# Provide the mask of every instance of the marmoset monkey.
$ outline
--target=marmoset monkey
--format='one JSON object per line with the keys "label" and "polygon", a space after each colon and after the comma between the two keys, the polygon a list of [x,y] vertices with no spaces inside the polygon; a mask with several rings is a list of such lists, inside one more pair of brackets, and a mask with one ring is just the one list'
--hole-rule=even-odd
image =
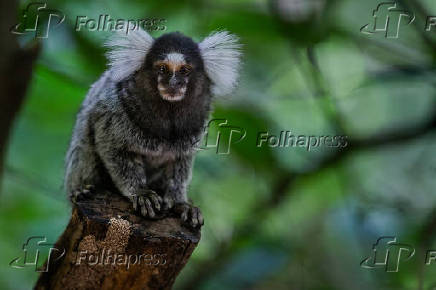
{"label": "marmoset monkey", "polygon": [[188,202],[187,187],[190,181],[193,157],[210,113],[212,97],[229,94],[236,87],[241,56],[240,45],[236,36],[227,32],[215,32],[198,43],[178,32],[165,34],[155,39],[143,30],[137,30],[125,35],[118,35],[106,43],[108,49],[109,68],[91,87],[78,114],[66,160],[65,186],[69,196],[73,202],[97,188],[115,188],[132,202],[133,208],[146,217],[155,218],[162,212],[171,209],[180,215],[183,222],[193,227],[197,227],[203,225],[203,218],[199,209]]}

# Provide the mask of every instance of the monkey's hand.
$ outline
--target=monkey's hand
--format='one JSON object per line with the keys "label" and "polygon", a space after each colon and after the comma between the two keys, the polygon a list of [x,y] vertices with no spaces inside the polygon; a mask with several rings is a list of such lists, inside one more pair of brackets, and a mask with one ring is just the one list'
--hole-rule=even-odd
{"label": "monkey's hand", "polygon": [[184,224],[189,226],[193,228],[201,227],[204,223],[204,220],[201,212],[199,208],[192,205],[192,204],[185,202],[181,203],[179,203],[175,204],[174,208],[174,212],[180,216]]}
{"label": "monkey's hand", "polygon": [[161,197],[157,193],[152,190],[143,190],[137,194],[129,196],[129,200],[132,202],[134,210],[139,210],[141,214],[145,217],[151,218],[155,218],[161,210],[163,201]]}

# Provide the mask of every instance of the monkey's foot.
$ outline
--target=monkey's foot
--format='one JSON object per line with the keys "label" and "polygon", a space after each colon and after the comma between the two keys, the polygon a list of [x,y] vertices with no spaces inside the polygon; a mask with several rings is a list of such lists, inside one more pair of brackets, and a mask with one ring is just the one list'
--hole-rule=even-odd
{"label": "monkey's foot", "polygon": [[173,195],[171,194],[165,194],[163,197],[163,210],[167,211],[173,208],[174,206],[177,202]]}
{"label": "monkey's foot", "polygon": [[177,203],[174,207],[174,211],[178,214],[179,214],[184,224],[185,224],[194,228],[199,227],[200,227],[204,224],[204,220],[201,212],[199,208],[192,205],[188,203],[184,202],[185,203]]}
{"label": "monkey's foot", "polygon": [[161,209],[162,199],[157,193],[152,190],[146,190],[137,195],[130,196],[129,198],[133,204],[134,211],[139,209],[142,216],[150,218],[156,218],[157,214]]}
{"label": "monkey's foot", "polygon": [[94,191],[95,190],[95,186],[93,185],[86,185],[81,188],[73,191],[70,197],[70,198],[73,203],[77,203],[77,202],[85,199],[91,195]]}

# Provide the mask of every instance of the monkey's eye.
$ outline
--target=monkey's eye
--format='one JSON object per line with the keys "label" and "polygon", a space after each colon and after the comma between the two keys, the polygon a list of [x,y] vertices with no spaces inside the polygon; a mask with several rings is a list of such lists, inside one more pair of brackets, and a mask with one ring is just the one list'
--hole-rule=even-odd
{"label": "monkey's eye", "polygon": [[182,66],[179,70],[179,72],[183,75],[189,75],[189,74],[191,71],[192,70],[191,67],[184,65],[186,66]]}
{"label": "monkey's eye", "polygon": [[163,64],[159,65],[156,67],[156,68],[159,73],[163,73],[162,74],[167,72],[168,70],[167,71],[167,66]]}

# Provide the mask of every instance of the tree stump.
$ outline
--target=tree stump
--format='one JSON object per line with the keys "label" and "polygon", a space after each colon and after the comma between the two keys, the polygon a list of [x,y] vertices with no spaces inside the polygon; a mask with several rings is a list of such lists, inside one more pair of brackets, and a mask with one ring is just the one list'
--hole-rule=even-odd
{"label": "tree stump", "polygon": [[172,217],[167,217],[157,220],[148,220],[134,212],[130,203],[120,195],[107,192],[98,192],[88,199],[74,205],[71,219],[65,231],[54,246],[59,257],[49,256],[46,266],[47,271],[41,274],[34,289],[171,289],[176,277],[188,260],[200,239],[200,230],[193,230],[183,226],[178,218]]}

